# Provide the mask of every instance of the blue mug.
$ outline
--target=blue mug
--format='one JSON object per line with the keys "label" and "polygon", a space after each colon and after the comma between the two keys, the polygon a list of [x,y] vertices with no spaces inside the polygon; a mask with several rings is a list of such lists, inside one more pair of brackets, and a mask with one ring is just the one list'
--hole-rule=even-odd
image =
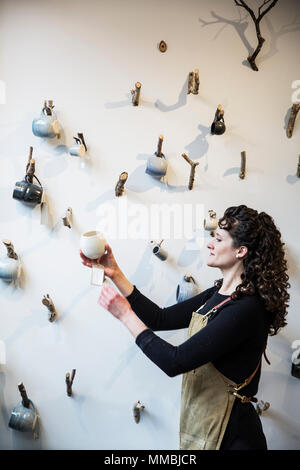
{"label": "blue mug", "polygon": [[60,129],[58,121],[55,114],[51,109],[51,115],[47,115],[45,107],[41,111],[40,117],[33,120],[32,125],[32,130],[34,135],[39,137],[46,138],[50,138],[59,137],[60,133]]}
{"label": "blue mug", "polygon": [[15,407],[13,408],[8,426],[13,429],[23,432],[34,431],[37,423],[38,416],[35,408],[31,400],[29,400],[30,406],[29,408],[25,407],[21,402]]}
{"label": "blue mug", "polygon": [[192,297],[193,297],[199,293],[199,289],[193,277],[189,274],[185,274],[177,287],[176,294],[176,299],[178,303],[186,300]]}

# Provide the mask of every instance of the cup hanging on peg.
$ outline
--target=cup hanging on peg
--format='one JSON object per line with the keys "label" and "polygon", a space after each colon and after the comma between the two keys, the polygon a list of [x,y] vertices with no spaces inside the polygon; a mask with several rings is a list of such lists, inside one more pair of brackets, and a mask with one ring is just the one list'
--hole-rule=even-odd
{"label": "cup hanging on peg", "polygon": [[10,240],[6,239],[2,239],[3,244],[6,246],[7,251],[7,255],[0,258],[0,278],[7,282],[15,281],[15,280],[19,279],[21,272],[21,264],[17,254],[15,253],[13,244]]}
{"label": "cup hanging on peg", "polygon": [[158,243],[152,240],[150,243],[152,246],[152,253],[156,256],[162,261],[164,261],[167,259],[168,255],[168,253],[160,247],[163,241],[162,239],[159,243]]}
{"label": "cup hanging on peg", "polygon": [[72,138],[76,141],[75,142],[72,146],[69,147],[69,151],[70,155],[75,156],[83,157],[86,154],[87,150],[87,146],[84,138],[83,133],[77,133],[77,137],[75,136]]}
{"label": "cup hanging on peg", "polygon": [[216,216],[216,212],[213,210],[209,210],[208,213],[208,217],[204,219],[204,229],[208,231],[210,231],[210,235],[213,236],[215,235],[215,230],[217,229],[218,225],[218,220]]}
{"label": "cup hanging on peg", "polygon": [[211,134],[220,135],[224,133],[226,129],[225,123],[224,120],[224,110],[223,110],[221,105],[218,105],[217,109],[215,113],[215,117],[213,122],[211,126]]}
{"label": "cup hanging on peg", "polygon": [[162,146],[164,138],[161,134],[158,139],[157,149],[154,155],[150,156],[147,161],[147,164],[145,172],[150,175],[154,178],[159,180],[166,175],[167,169],[168,164],[165,156],[162,152]]}

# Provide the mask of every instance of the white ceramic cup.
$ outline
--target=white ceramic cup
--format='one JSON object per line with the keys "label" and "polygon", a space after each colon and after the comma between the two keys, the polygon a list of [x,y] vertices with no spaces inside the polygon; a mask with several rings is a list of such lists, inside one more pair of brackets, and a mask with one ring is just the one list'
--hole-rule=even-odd
{"label": "white ceramic cup", "polygon": [[6,256],[0,259],[0,278],[8,282],[18,279],[20,276],[21,269],[21,265],[19,259],[10,258]]}
{"label": "white ceramic cup", "polygon": [[217,229],[218,225],[218,220],[214,211],[209,211],[209,214],[207,218],[205,219],[204,220],[204,229],[209,231],[213,231]]}
{"label": "white ceramic cup", "polygon": [[102,233],[97,231],[90,231],[82,234],[80,241],[80,248],[85,256],[91,259],[98,259],[104,254],[106,241]]}
{"label": "white ceramic cup", "polygon": [[86,152],[85,148],[83,144],[74,144],[73,146],[69,147],[69,151],[70,155],[75,156],[83,157],[84,156]]}

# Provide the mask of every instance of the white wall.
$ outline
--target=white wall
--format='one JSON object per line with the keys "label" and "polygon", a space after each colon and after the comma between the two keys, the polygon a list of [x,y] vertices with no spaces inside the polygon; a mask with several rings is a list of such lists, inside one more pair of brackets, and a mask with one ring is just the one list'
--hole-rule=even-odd
{"label": "white wall", "polygon": [[[122,170],[129,173],[125,198],[129,206],[138,203],[149,209],[153,203],[203,204],[204,211],[213,208],[220,217],[228,206],[242,203],[273,216],[286,244],[291,284],[291,299],[287,327],[269,341],[268,350],[271,366],[264,364],[259,397],[270,402],[271,407],[262,419],[270,449],[299,449],[300,417],[298,402],[300,382],[290,375],[291,342],[300,337],[299,302],[300,265],[299,234],[299,180],[296,175],[300,138],[300,120],[296,124],[293,138],[287,139],[285,131],[294,80],[300,79],[299,60],[299,2],[291,0],[279,3],[261,23],[266,42],[258,59],[259,72],[252,71],[244,62],[256,40],[253,23],[233,1],[209,0],[138,0],[34,1],[3,0],[0,4],[0,79],[6,83],[6,103],[0,106],[0,158],[1,238],[11,239],[22,261],[24,269],[20,287],[0,282],[0,338],[6,344],[7,364],[0,366],[0,449],[178,449],[181,377],[169,378],[145,357],[122,325],[97,304],[99,289],[89,284],[90,271],[81,265],[78,254],[79,237],[83,231],[101,227],[99,212],[104,203],[118,205],[113,189]],[[150,254],[148,240],[109,239],[119,263],[129,278],[143,293],[162,306],[174,304],[177,281],[189,270],[196,278],[204,291],[221,273],[206,267],[208,234],[200,251],[187,251],[186,239],[164,241],[171,259],[163,263]],[[23,177],[30,144],[34,147],[37,175],[46,189],[53,218],[48,228],[40,225],[38,208],[33,210],[12,199],[13,184]],[[40,439],[8,429],[9,413],[20,399],[16,384],[22,380],[40,415]],[[53,99],[63,131],[61,139],[47,142],[34,136],[31,130],[32,119],[38,115],[44,99]],[[163,151],[169,162],[169,187],[157,182],[144,173],[146,158],[155,151],[159,133],[164,135]],[[90,155],[83,166],[65,152],[76,132],[84,132]],[[220,102],[225,110],[226,133],[220,137],[209,134],[216,107]],[[187,75],[196,68],[200,71],[200,94],[185,96]],[[187,189],[189,167],[180,156],[183,151],[199,162],[193,191]],[[50,293],[59,314],[57,322],[51,324],[41,300],[45,293]],[[77,368],[72,398],[67,397],[64,380],[66,371]],[[136,81],[142,82],[140,107],[132,107],[129,92]],[[138,426],[132,418],[132,404],[139,399],[147,406]],[[60,218],[68,206],[73,208],[74,222],[72,231],[61,225]],[[159,333],[174,345],[184,341],[185,331]],[[245,181],[238,178],[241,150],[247,151],[247,171]],[[158,52],[157,45],[163,38],[169,46],[165,54]]]}

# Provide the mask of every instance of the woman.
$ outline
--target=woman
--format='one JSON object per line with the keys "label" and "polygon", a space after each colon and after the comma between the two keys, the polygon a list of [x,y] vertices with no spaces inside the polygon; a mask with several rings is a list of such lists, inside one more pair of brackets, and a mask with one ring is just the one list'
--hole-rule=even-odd
{"label": "woman", "polygon": [[[289,301],[287,268],[281,236],[271,217],[264,212],[260,213],[244,205],[228,208],[219,222],[215,237],[206,245],[210,252],[206,265],[221,269],[222,279],[216,281],[214,286],[188,300],[166,308],[161,308],[144,296],[128,280],[115,261],[111,248],[107,245],[105,254],[98,261],[105,266],[105,273],[114,283],[122,294],[116,293],[111,286],[104,284],[98,302],[123,323],[135,338],[136,343],[148,357],[170,377],[183,373],[180,427],[180,449],[206,449],[237,450],[268,449],[259,417],[250,401],[255,401],[261,370],[261,359],[266,346],[268,335],[276,335],[279,329],[286,325],[285,318]],[[153,331],[187,328],[189,338],[179,346],[174,346],[157,336]],[[92,262],[81,253],[83,265],[92,266]]]}

